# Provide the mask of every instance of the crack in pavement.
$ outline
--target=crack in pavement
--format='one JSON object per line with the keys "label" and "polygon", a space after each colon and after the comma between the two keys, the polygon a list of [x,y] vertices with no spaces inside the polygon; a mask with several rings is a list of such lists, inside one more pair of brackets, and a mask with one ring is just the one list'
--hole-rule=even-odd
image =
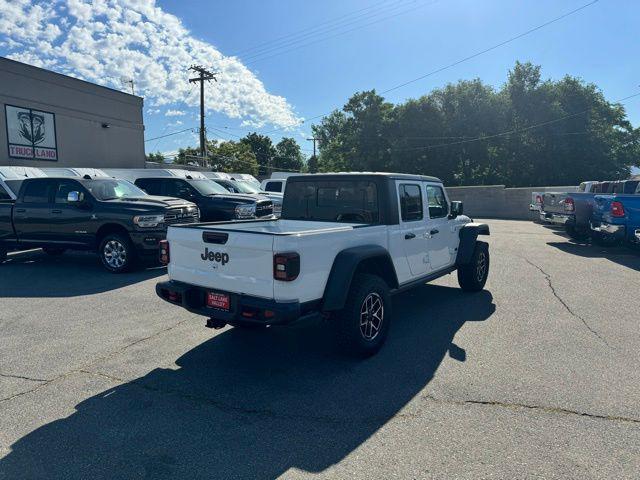
{"label": "crack in pavement", "polygon": [[123,352],[127,349],[131,347],[161,335],[179,326],[190,319],[184,319],[173,325],[156,332],[146,337],[134,341],[116,350],[96,359],[89,363],[56,376],[56,377],[49,379],[32,379],[25,377],[16,377],[40,382],[35,387],[0,399],[0,403],[31,393],[56,381],[67,377],[75,373],[84,372],[84,369],[92,367],[97,363],[108,359]]}
{"label": "crack in pavement", "polygon": [[[422,418],[420,414],[414,413],[398,413],[392,416],[376,416],[353,418],[339,418],[327,416],[309,415],[296,415],[283,413],[268,409],[253,409],[235,405],[231,405],[205,396],[193,394],[179,390],[154,387],[143,382],[138,378],[128,383],[146,391],[167,395],[173,395],[183,399],[209,405],[222,411],[246,415],[256,415],[276,419],[303,420],[325,423],[339,423],[356,420],[361,423],[372,422],[378,423],[382,420],[387,420],[395,418]],[[557,407],[520,403],[505,402],[488,400],[453,400],[438,398],[431,395],[422,395],[421,399],[443,404],[463,406],[467,405],[490,406],[515,410],[533,410],[550,414],[560,414],[590,418],[591,419],[640,424],[640,419],[636,418],[617,415],[603,415]],[[81,370],[80,373],[103,377],[117,383],[125,384],[127,380],[100,372]]]}
{"label": "crack in pavement", "polygon": [[539,266],[528,259],[524,257],[521,257],[529,264],[535,268],[542,273],[553,295],[567,311],[570,314],[575,318],[581,321],[584,326],[594,335],[610,348],[611,348],[606,339],[601,336],[596,330],[591,327],[585,319],[573,311],[569,305],[562,299],[556,290],[552,283],[550,274],[546,272]]}
{"label": "crack in pavement", "polygon": [[11,378],[20,379],[37,382],[46,382],[49,380],[45,379],[35,378],[26,376],[9,374],[0,373],[0,377]]}

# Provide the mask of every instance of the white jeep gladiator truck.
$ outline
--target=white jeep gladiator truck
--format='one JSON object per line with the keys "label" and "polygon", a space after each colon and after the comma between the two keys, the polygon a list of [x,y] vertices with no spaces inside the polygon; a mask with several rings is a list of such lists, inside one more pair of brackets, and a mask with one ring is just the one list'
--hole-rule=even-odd
{"label": "white jeep gladiator truck", "polygon": [[391,322],[392,294],[424,283],[457,270],[459,284],[465,291],[478,291],[484,287],[489,271],[489,244],[477,240],[478,235],[489,235],[489,227],[462,215],[462,202],[450,202],[441,181],[435,177],[385,173],[337,173],[288,177],[281,218],[275,219],[202,223],[169,227],[167,239],[160,247],[161,261],[168,265],[169,280],[157,283],[156,292],[162,299],[208,318],[207,327],[221,328],[228,324],[237,327],[258,327],[287,324],[304,317],[321,314],[334,325],[341,345],[351,353],[363,356],[373,355],[384,343]]}

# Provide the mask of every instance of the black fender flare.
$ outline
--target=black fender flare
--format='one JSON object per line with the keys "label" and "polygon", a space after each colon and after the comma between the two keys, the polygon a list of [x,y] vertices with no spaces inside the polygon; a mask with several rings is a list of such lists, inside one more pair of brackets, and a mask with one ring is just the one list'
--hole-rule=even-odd
{"label": "black fender flare", "polygon": [[343,308],[349,292],[354,274],[363,261],[370,260],[376,260],[377,265],[380,269],[383,277],[391,289],[398,288],[398,278],[391,257],[387,249],[378,245],[364,245],[345,249],[338,253],[335,258],[325,287],[321,308],[322,311],[334,311]]}
{"label": "black fender flare", "polygon": [[457,253],[456,262],[456,266],[468,264],[471,260],[475,247],[476,242],[478,235],[490,235],[489,225],[482,223],[471,222],[463,225],[459,232],[460,241]]}

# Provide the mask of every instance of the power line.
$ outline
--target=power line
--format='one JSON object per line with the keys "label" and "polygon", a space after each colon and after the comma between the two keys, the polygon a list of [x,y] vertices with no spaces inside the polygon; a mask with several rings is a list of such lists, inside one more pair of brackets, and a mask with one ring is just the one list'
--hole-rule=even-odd
{"label": "power line", "polygon": [[[592,110],[590,109],[585,109],[585,110],[567,115],[551,120],[542,122],[521,128],[513,129],[507,131],[489,135],[478,136],[455,142],[417,147],[398,149],[391,149],[389,150],[395,152],[400,151],[407,151],[426,150],[443,147],[452,146],[476,142],[523,132],[562,121],[566,119],[586,114]],[[615,103],[622,103],[629,99],[640,96],[640,93],[636,93],[612,102]],[[587,133],[589,132],[571,132],[568,134],[574,134]]]}
{"label": "power line", "polygon": [[[302,48],[346,34],[405,14],[431,4],[438,0],[426,4],[422,4],[391,15],[386,15],[371,22],[358,25],[363,20],[374,18],[382,14],[387,14],[416,2],[416,0],[406,3],[398,2],[399,4],[390,8],[385,11],[377,12],[364,16],[360,19],[337,26],[318,33],[310,35],[310,37],[321,36],[306,43],[300,44],[299,40],[289,42],[279,46],[273,47],[262,52],[244,58],[245,65],[250,65],[260,61],[266,60]],[[328,33],[350,26],[351,25],[356,25],[352,28],[327,36],[322,36]],[[286,50],[266,56],[268,53],[275,52],[282,49]]]}
{"label": "power line", "polygon": [[182,130],[155,137],[144,140],[145,143],[151,141],[160,139],[175,135],[189,131],[193,131],[196,129],[192,127],[193,128],[189,128]]}
{"label": "power line", "polygon": [[[597,3],[600,0],[594,0],[577,8],[530,29],[524,32],[492,46],[468,56],[416,78],[391,87],[381,92],[383,94],[396,90],[410,84],[438,73],[480,56],[517,40],[523,37],[539,30],[570,16],[575,14]],[[300,126],[312,120],[329,115],[333,112],[329,112],[308,118],[298,124],[274,129],[264,133],[266,135],[278,131],[296,126]]]}

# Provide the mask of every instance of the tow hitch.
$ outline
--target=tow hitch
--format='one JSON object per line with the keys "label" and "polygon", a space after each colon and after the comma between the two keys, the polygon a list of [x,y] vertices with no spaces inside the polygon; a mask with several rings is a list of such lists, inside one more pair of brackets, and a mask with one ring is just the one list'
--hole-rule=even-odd
{"label": "tow hitch", "polygon": [[208,320],[207,318],[206,326],[207,328],[220,329],[224,328],[227,324],[223,321],[218,319],[213,318],[209,318]]}

